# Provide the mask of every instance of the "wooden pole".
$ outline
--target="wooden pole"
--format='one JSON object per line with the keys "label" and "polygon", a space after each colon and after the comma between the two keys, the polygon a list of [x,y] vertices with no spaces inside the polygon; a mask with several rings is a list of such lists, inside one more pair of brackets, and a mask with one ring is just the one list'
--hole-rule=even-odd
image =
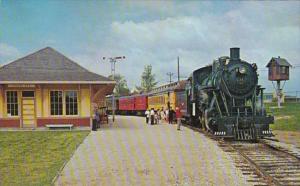
{"label": "wooden pole", "polygon": [[276,104],[278,104],[278,108],[281,108],[281,95],[280,84],[280,80],[277,80],[277,97],[278,101],[277,99],[278,103]]}

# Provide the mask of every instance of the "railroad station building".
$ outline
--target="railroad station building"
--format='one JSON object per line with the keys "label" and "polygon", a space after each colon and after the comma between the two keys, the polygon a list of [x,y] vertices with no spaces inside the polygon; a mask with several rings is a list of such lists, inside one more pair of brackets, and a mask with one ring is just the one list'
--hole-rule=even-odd
{"label": "railroad station building", "polygon": [[0,127],[23,128],[30,128],[45,127],[46,125],[65,124],[71,124],[76,127],[91,127],[94,108],[97,105],[103,105],[106,94],[111,94],[115,86],[115,82],[103,76],[90,72],[62,54],[49,47],[40,50],[1,67],[0,68]]}

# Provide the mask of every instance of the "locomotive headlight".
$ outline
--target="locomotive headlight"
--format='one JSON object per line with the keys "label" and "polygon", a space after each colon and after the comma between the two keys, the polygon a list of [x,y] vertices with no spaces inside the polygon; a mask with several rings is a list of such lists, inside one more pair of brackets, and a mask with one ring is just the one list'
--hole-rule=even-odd
{"label": "locomotive headlight", "polygon": [[241,67],[240,69],[239,67],[239,71],[241,74],[245,74],[246,72],[246,68],[245,67]]}

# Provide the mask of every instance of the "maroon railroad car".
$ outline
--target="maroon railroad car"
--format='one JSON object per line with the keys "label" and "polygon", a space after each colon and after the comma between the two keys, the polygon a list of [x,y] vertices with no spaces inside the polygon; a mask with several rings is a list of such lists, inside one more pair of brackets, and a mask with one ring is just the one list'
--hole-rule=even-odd
{"label": "maroon railroad car", "polygon": [[128,96],[124,97],[120,97],[119,100],[119,110],[122,111],[133,111],[134,109],[134,100],[135,100],[133,96]]}
{"label": "maroon railroad car", "polygon": [[184,90],[180,90],[182,91],[177,91],[176,94],[176,101],[175,105],[177,108],[178,106],[180,110],[183,117],[187,115],[187,104],[186,91]]}
{"label": "maroon railroad car", "polygon": [[187,80],[184,80],[180,81],[174,90],[174,91],[176,95],[175,100],[176,100],[175,102],[175,106],[180,108],[181,113],[184,118],[187,116],[187,96],[185,88],[186,88],[188,82]]}
{"label": "maroon railroad car", "polygon": [[135,106],[134,110],[137,111],[143,111],[147,110],[148,104],[147,105],[148,100],[146,95],[138,95],[134,97],[135,99]]}

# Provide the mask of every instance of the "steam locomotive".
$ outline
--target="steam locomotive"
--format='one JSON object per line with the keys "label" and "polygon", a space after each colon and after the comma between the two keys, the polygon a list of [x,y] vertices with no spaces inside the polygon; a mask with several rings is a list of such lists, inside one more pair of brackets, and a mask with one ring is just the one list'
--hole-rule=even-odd
{"label": "steam locomotive", "polygon": [[[188,79],[159,87],[148,93],[118,97],[116,100],[116,113],[123,114],[143,114],[146,109],[175,109],[175,107],[179,107],[187,124],[202,128],[212,133],[216,136],[226,138],[232,138],[236,140],[255,140],[262,137],[273,136],[268,126],[275,121],[273,116],[267,115],[263,102],[263,93],[264,89],[258,83],[257,67],[255,63],[251,64],[245,61],[240,59],[240,55],[239,48],[230,48],[230,57],[224,56],[214,60],[212,64],[195,70]],[[110,106],[112,102],[111,97],[107,97],[106,102],[109,111],[113,110]]]}
{"label": "steam locomotive", "polygon": [[214,61],[211,65],[200,68],[194,71],[189,78],[186,89],[187,99],[187,115],[188,123],[195,126],[200,127],[212,133],[216,136],[232,138],[236,140],[255,140],[258,138],[266,136],[272,136],[272,133],[269,128],[269,125],[274,122],[273,116],[267,115],[263,102],[263,93],[264,89],[258,83],[257,65],[255,63],[251,64],[245,61],[240,59],[240,48],[230,48],[230,57],[226,56],[220,57]]}

